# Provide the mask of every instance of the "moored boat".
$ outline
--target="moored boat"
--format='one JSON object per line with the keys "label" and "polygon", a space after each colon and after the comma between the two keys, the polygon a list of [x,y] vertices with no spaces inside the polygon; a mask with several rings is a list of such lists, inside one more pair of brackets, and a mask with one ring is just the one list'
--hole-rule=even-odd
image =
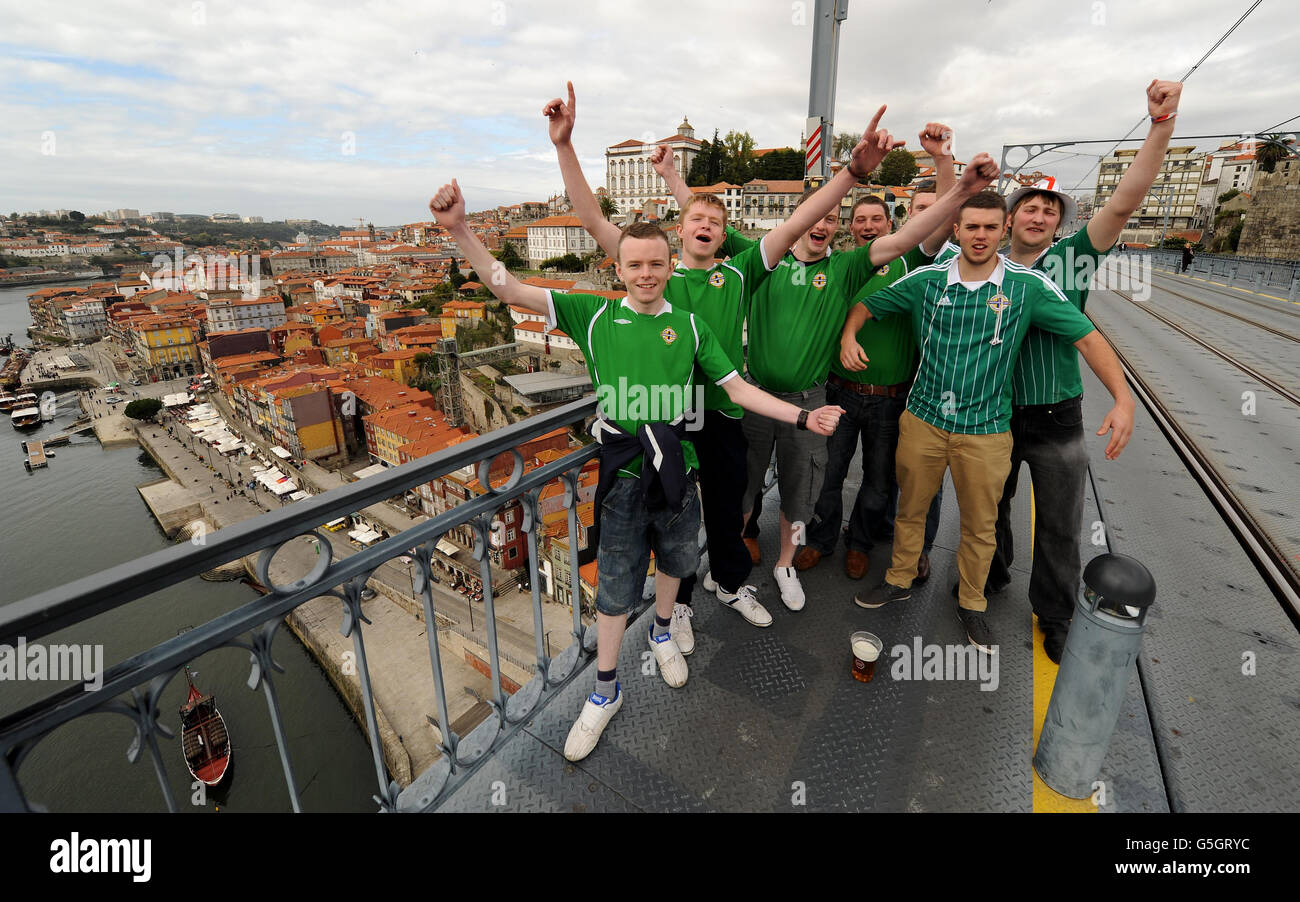
{"label": "moored boat", "polygon": [[210,786],[216,786],[223,778],[229,765],[231,756],[231,744],[224,720],[217,709],[214,696],[202,694],[193,681],[191,672],[187,664],[185,671],[188,688],[187,700],[180,710],[182,729],[182,746],[187,767],[192,776]]}
{"label": "moored boat", "polygon": [[10,415],[10,421],[12,426],[17,429],[33,428],[39,425],[41,421],[41,413],[39,407],[21,407],[13,410]]}

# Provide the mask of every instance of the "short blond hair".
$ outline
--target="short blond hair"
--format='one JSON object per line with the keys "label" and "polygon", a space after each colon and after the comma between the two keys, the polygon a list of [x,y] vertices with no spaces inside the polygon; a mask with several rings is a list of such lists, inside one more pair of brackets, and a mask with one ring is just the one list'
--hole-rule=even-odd
{"label": "short blond hair", "polygon": [[722,213],[724,227],[728,221],[728,212],[725,203],[717,195],[710,193],[694,193],[682,209],[681,216],[683,220],[691,208],[697,204],[701,204],[715,208]]}

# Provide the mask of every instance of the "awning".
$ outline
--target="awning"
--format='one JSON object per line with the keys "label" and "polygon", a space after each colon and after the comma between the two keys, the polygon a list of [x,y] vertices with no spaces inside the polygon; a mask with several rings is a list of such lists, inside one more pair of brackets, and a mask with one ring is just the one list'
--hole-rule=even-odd
{"label": "awning", "polygon": [[272,446],[270,450],[278,457],[285,460],[289,459],[293,456],[290,452],[283,448],[278,446]]}
{"label": "awning", "polygon": [[323,525],[327,528],[332,528],[344,525],[346,520],[345,516],[330,521]]}
{"label": "awning", "polygon": [[312,496],[308,493],[300,490],[292,492],[289,499],[296,501],[305,499]]}
{"label": "awning", "polygon": [[363,479],[383,472],[389,468],[382,464],[374,464],[357,471],[354,475],[357,480]]}
{"label": "awning", "polygon": [[381,538],[379,533],[367,528],[359,528],[353,530],[348,533],[349,537],[358,542],[366,545],[371,544]]}
{"label": "awning", "polygon": [[435,546],[437,550],[448,556],[453,556],[461,549],[450,541],[445,539],[439,539]]}

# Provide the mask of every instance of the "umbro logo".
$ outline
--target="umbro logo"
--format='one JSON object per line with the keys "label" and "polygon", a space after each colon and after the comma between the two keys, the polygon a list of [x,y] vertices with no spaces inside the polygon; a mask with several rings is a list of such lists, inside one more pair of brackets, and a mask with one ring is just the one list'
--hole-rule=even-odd
{"label": "umbro logo", "polygon": [[617,324],[631,324],[632,321],[624,319],[616,319],[614,322]]}

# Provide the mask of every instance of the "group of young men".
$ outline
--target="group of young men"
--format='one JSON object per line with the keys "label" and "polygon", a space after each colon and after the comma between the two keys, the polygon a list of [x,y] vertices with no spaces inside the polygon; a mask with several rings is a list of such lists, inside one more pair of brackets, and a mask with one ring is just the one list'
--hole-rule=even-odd
{"label": "group of young men", "polygon": [[[847,575],[863,578],[872,541],[893,532],[892,566],[877,585],[853,599],[866,609],[908,599],[913,582],[928,579],[945,472],[951,471],[960,517],[958,613],[970,642],[991,655],[997,647],[984,615],[987,595],[1006,586],[1013,557],[1010,509],[1020,461],[1028,461],[1038,502],[1030,597],[1052,659],[1059,660],[1080,574],[1078,542],[1086,467],[1077,348],[1116,400],[1097,434],[1112,433],[1105,455],[1116,458],[1131,435],[1134,405],[1115,356],[1082,312],[1092,265],[1109,251],[1156,175],[1170,137],[1181,84],[1153,81],[1147,91],[1152,130],[1109,203],[1075,234],[1055,242],[1058,226],[1073,217],[1073,200],[1047,183],[1020,189],[1007,202],[986,189],[999,172],[991,156],[979,153],[956,178],[948,127],[930,122],[919,137],[935,162],[936,182],[915,192],[907,223],[895,232],[888,206],[871,196],[853,206],[850,228],[856,248],[835,250],[841,199],[901,143],[879,127],[883,105],[837,175],[803,197],[788,220],[754,242],[730,228],[722,200],[687,188],[666,145],[651,160],[679,203],[679,262],[672,268],[668,240],[659,226],[641,221],[621,230],[602,216],[570,142],[577,111],[573,89],[543,107],[573,210],[614,263],[628,295],[620,300],[522,285],[493,259],[465,224],[465,202],[455,181],[439,190],[429,207],[498,299],[542,313],[581,347],[601,405],[592,433],[600,443],[596,683],[566,741],[565,756],[574,762],[588,755],[624,699],[616,668],[629,610],[637,600],[654,552],[656,603],[646,639],[667,684],[683,687],[696,640],[689,619],[702,515],[710,560],[703,588],[755,627],[774,622],[748,578],[756,559],[742,537],[776,452],[781,534],[773,578],[786,609],[800,612],[807,602],[798,575],[832,553],[842,532],[842,484],[860,440],[864,476],[845,531]],[[1010,222],[1011,246],[997,251]],[[687,410],[698,395],[704,415]],[[665,400],[647,410],[646,395]]]}

